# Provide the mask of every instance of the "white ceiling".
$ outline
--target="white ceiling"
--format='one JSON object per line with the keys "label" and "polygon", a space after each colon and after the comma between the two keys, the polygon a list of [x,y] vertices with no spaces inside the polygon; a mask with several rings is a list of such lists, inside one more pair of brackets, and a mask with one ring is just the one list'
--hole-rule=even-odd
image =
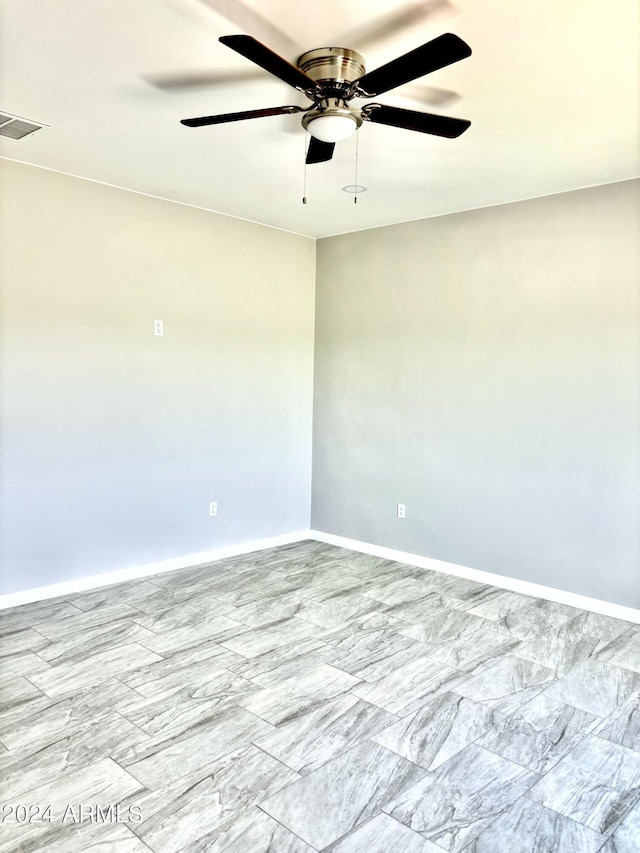
{"label": "white ceiling", "polygon": [[[428,0],[408,3],[388,0],[326,0],[314,3],[275,0],[0,0],[1,20],[0,110],[51,125],[20,141],[0,139],[1,156],[317,237],[518,200],[631,178],[640,175],[640,132],[639,5],[637,0]],[[180,118],[305,102],[303,96],[217,42],[218,36],[246,32],[294,62],[302,51],[333,44],[363,52],[369,71],[448,30],[472,46],[473,56],[410,85],[380,96],[380,102],[471,119],[472,127],[456,141],[367,123],[359,131],[358,182],[369,187],[356,204],[340,187],[354,183],[355,139],[338,144],[333,162],[307,167],[307,205],[302,205],[305,137],[298,115],[282,116],[190,130],[179,124]],[[250,79],[168,90],[154,85],[162,75],[212,72],[257,73]],[[415,7],[414,23],[391,33],[389,24],[410,7]],[[373,28],[383,30],[380,38],[370,38]]]}

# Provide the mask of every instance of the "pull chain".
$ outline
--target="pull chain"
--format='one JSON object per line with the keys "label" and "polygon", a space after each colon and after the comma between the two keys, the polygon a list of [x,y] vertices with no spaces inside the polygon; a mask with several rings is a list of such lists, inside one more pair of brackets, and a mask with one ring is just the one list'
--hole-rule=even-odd
{"label": "pull chain", "polygon": [[357,198],[358,176],[358,156],[359,134],[356,130],[355,165],[354,188],[355,186],[354,199],[354,204],[357,204]]}
{"label": "pull chain", "polygon": [[308,138],[308,131],[306,131],[304,137],[304,159],[303,196],[302,200],[303,204],[307,204],[306,190],[307,172],[306,154]]}

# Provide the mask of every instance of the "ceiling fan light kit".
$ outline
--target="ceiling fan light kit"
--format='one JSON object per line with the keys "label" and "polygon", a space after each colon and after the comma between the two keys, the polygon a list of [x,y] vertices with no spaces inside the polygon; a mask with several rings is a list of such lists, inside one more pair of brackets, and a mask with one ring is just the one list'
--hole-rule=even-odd
{"label": "ceiling fan light kit", "polygon": [[369,99],[472,55],[470,47],[455,34],[446,33],[367,74],[363,57],[355,51],[345,48],[328,47],[315,49],[302,54],[295,66],[249,35],[222,36],[219,41],[284,82],[306,95],[312,103],[306,108],[293,105],[181,120],[183,125],[195,127],[297,112],[303,113],[302,126],[311,136],[306,158],[306,164],[325,162],[332,158],[335,144],[351,136],[365,121],[454,139],[468,129],[470,121],[373,103],[358,107],[349,103],[355,98]]}
{"label": "ceiling fan light kit", "polygon": [[314,138],[327,143],[336,143],[349,137],[362,125],[363,117],[346,108],[337,106],[321,107],[305,114],[302,119],[302,125]]}

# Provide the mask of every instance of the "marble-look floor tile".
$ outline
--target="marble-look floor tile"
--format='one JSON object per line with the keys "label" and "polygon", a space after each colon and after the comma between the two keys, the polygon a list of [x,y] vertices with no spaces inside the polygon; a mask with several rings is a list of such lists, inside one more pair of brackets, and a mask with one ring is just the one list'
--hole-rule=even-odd
{"label": "marble-look floor tile", "polygon": [[274,725],[278,725],[289,719],[294,717],[320,703],[346,693],[360,683],[358,679],[329,665],[319,662],[311,668],[304,668],[296,674],[247,695],[239,696],[236,700],[237,704]]}
{"label": "marble-look floor tile", "polygon": [[545,773],[552,767],[598,725],[600,718],[575,708],[558,702],[542,694],[525,704],[478,740],[478,744],[506,758],[540,774]]}
{"label": "marble-look floor tile", "polygon": [[[20,845],[20,853],[88,853],[110,853],[115,850],[119,853],[149,853],[149,849],[133,832],[129,827],[133,825],[128,813],[125,818],[126,823],[112,824],[84,822],[57,824],[52,824],[48,830],[32,839],[23,839]],[[137,820],[137,813],[133,812],[133,818]]]}
{"label": "marble-look floor tile", "polygon": [[457,853],[473,842],[492,822],[504,812],[536,782],[538,775],[475,745],[470,745],[413,786],[384,806],[384,811],[416,832],[452,853]]}
{"label": "marble-look floor tile", "polygon": [[540,804],[605,835],[614,830],[640,798],[640,754],[592,735],[588,736],[532,787],[526,796]]}
{"label": "marble-look floor tile", "polygon": [[432,613],[423,621],[400,628],[398,633],[411,639],[419,641],[431,647],[441,644],[447,648],[452,641],[463,642],[479,630],[486,627],[486,621],[478,617],[457,609],[452,609]]}
{"label": "marble-look floor tile", "polygon": [[367,683],[360,685],[352,690],[353,694],[400,716],[405,716],[423,705],[435,694],[455,689],[463,678],[460,672],[443,664],[424,658],[419,658],[402,666],[373,684]]}
{"label": "marble-look floor tile", "polygon": [[290,566],[323,565],[331,560],[336,549],[332,546],[312,540],[307,540],[303,542],[292,543],[288,545],[251,552],[224,560],[224,565],[229,567],[238,572],[246,571],[248,566],[281,570]]}
{"label": "marble-look floor tile", "polygon": [[609,663],[632,671],[636,673],[640,673],[640,631],[635,629],[631,629],[617,638],[599,651],[598,656],[599,659]]}
{"label": "marble-look floor tile", "polygon": [[51,642],[32,628],[27,628],[2,635],[0,641],[0,669],[4,657],[27,651],[40,651]]}
{"label": "marble-look floor tile", "polygon": [[425,583],[412,577],[406,577],[374,584],[367,587],[363,594],[389,606],[415,601],[433,594],[433,590]]}
{"label": "marble-look floor tile", "polygon": [[384,558],[362,553],[350,552],[346,551],[341,555],[342,559],[336,558],[345,571],[363,576],[368,579],[394,572],[399,576],[408,576],[412,567]]}
{"label": "marble-look floor tile", "polygon": [[261,686],[266,686],[283,680],[298,673],[305,667],[312,667],[319,661],[323,661],[322,652],[328,648],[322,641],[314,638],[310,638],[297,643],[281,646],[256,657],[244,659],[240,662],[229,667],[231,671]]}
{"label": "marble-look floor tile", "polygon": [[81,612],[65,600],[57,599],[36,602],[0,611],[0,636],[28,628],[33,628],[38,622],[48,622],[58,619],[62,620],[68,617],[80,616]]}
{"label": "marble-look floor tile", "polygon": [[328,571],[333,572],[339,569],[345,573],[350,572],[349,567],[344,565],[344,562],[329,556],[316,555],[298,559],[293,556],[283,557],[270,565],[272,569],[279,572],[284,576],[290,579],[292,575],[300,575],[314,573],[322,574]]}
{"label": "marble-look floor tile", "polygon": [[208,677],[204,683],[158,695],[118,708],[121,714],[149,735],[155,737],[166,737],[175,736],[215,718],[222,709],[231,705],[240,697],[250,695],[258,689],[257,685],[226,670],[221,670]]}
{"label": "marble-look floor tile", "polygon": [[253,552],[269,555],[275,558],[283,557],[289,557],[297,559],[308,559],[317,556],[327,559],[347,556],[353,552],[340,546],[331,544],[314,539],[305,539],[279,546],[275,548],[266,549],[260,552]]}
{"label": "marble-look floor tile", "polygon": [[483,593],[496,589],[486,584],[462,577],[441,573],[435,573],[430,579],[430,584],[433,590],[439,593],[455,599],[463,601],[468,600],[478,601],[478,596]]}
{"label": "marble-look floor tile", "polygon": [[369,821],[348,834],[325,850],[329,853],[396,853],[441,853],[442,848],[425,839],[394,819],[384,813],[380,813]]}
{"label": "marble-look floor tile", "polygon": [[491,663],[452,689],[461,695],[486,705],[507,715],[512,713],[525,703],[544,690],[555,678],[555,670],[512,656],[508,656],[500,660]]}
{"label": "marble-look floor tile", "polygon": [[237,815],[298,779],[299,775],[253,745],[228,754],[198,771],[136,800],[145,819],[135,827],[135,832],[151,849],[164,853],[174,853],[195,842],[222,826]]}
{"label": "marble-look floor tile", "polygon": [[100,625],[106,625],[111,628],[117,620],[130,620],[139,615],[139,611],[124,603],[116,603],[102,607],[98,607],[90,612],[85,612],[73,607],[75,613],[62,618],[46,619],[34,622],[33,627],[49,640],[56,641],[73,632],[80,633],[94,629]]}
{"label": "marble-look floor tile", "polygon": [[122,675],[119,680],[143,696],[148,697],[171,693],[190,686],[202,686],[219,672],[242,660],[241,656],[234,654],[218,644],[212,644],[207,647],[209,652],[208,657],[193,660],[189,653],[181,653],[166,659],[160,660]]}
{"label": "marble-look floor tile", "polygon": [[273,727],[260,718],[238,707],[230,705],[223,708],[213,718],[177,735],[158,736],[135,748],[113,753],[114,759],[150,790],[156,790],[206,766],[230,752],[249,745],[252,741],[272,731]]}
{"label": "marble-look floor tile", "polygon": [[516,653],[519,657],[554,669],[558,675],[562,675],[574,668],[577,664],[590,658],[593,654],[598,644],[598,638],[584,634],[582,623],[578,620],[571,620],[558,627],[550,628],[537,634],[528,640],[521,643]]}
{"label": "marble-look floor tile", "polygon": [[481,586],[481,588],[469,591],[460,598],[453,597],[453,591],[450,593],[453,604],[456,608],[467,612],[492,602],[500,596],[502,590],[491,586]]}
{"label": "marble-look floor tile", "polygon": [[5,680],[24,677],[29,678],[34,675],[51,670],[51,667],[43,658],[31,651],[26,651],[6,656],[0,658],[0,679]]}
{"label": "marble-look floor tile", "polygon": [[405,626],[404,622],[389,615],[383,609],[377,609],[353,620],[347,625],[321,632],[319,636],[323,639],[324,642],[336,647],[344,640],[351,636],[356,632],[367,633],[384,629],[388,631],[394,631]]}
{"label": "marble-look floor tile", "polygon": [[386,607],[384,612],[391,617],[405,622],[414,623],[420,623],[427,620],[435,613],[439,613],[445,610],[449,610],[460,609],[455,606],[461,602],[436,592],[431,592],[427,596],[416,601],[409,601]]}
{"label": "marble-look floor tile", "polygon": [[253,806],[232,820],[184,848],[180,853],[315,853],[315,850],[257,807]]}
{"label": "marble-look floor tile", "polygon": [[207,563],[185,569],[174,570],[153,575],[153,585],[169,590],[174,587],[181,587],[197,584],[210,585],[229,574],[229,570],[226,565],[226,561],[222,560]]}
{"label": "marble-look floor tile", "polygon": [[66,634],[56,641],[50,641],[46,647],[38,650],[38,654],[46,661],[56,665],[73,661],[78,661],[115,646],[125,645],[129,643],[137,643],[143,645],[153,640],[157,636],[135,622],[128,620],[118,620],[113,625],[103,624],[95,628]]}
{"label": "marble-look floor tile", "polygon": [[256,571],[232,575],[216,581],[210,585],[212,596],[224,603],[233,605],[237,607],[251,602],[292,592],[296,586],[280,573],[269,570],[260,569]]}
{"label": "marble-look floor tile", "polygon": [[180,587],[171,588],[170,599],[176,598],[177,600],[163,600],[170,592],[166,590],[158,590],[156,596],[138,603],[139,611],[134,618],[137,623],[155,633],[162,633],[172,630],[194,625],[201,627],[212,622],[216,622],[230,612],[234,608],[215,599],[207,587],[199,584],[197,594],[186,596],[181,596],[182,591]]}
{"label": "marble-look floor tile", "polygon": [[244,657],[251,658],[271,652],[281,646],[287,646],[293,643],[297,643],[319,634],[320,629],[317,625],[295,617],[255,629],[247,630],[221,642],[226,648]]}
{"label": "marble-look floor tile", "polygon": [[300,595],[306,599],[321,600],[332,597],[339,593],[345,593],[362,589],[365,583],[360,576],[348,574],[343,567],[333,567],[321,570],[314,569],[286,575],[287,580]]}
{"label": "marble-look floor tile", "polygon": [[97,685],[139,667],[161,660],[160,656],[135,643],[131,643],[101,652],[77,662],[72,662],[53,667],[48,671],[31,676],[30,680],[45,693],[52,697],[60,696],[75,690]]}
{"label": "marble-look floor tile", "polygon": [[465,853],[497,853],[502,850],[507,839],[511,850],[518,853],[598,853],[604,839],[602,835],[530,800],[524,796],[505,812],[465,849]]}
{"label": "marble-look floor tile", "polygon": [[[369,574],[361,573],[360,576],[365,586],[362,588],[366,589],[384,585],[397,581],[401,581],[407,579],[411,579],[419,583],[422,587],[427,589],[427,595],[433,594],[435,588],[430,581],[431,577],[438,574],[433,572],[413,566],[407,565],[393,564],[390,560],[388,565],[381,565],[375,573]],[[405,597],[404,601],[408,601]]]}
{"label": "marble-look floor tile", "polygon": [[285,594],[253,602],[237,607],[229,606],[228,615],[235,621],[252,628],[259,627],[289,619],[299,614],[302,608],[303,600],[298,593],[285,593]]}
{"label": "marble-look floor tile", "polygon": [[365,741],[262,802],[261,808],[317,850],[321,850],[377,813],[384,803],[426,775],[424,770],[376,744]]}
{"label": "marble-look floor tile", "polygon": [[[488,662],[495,658],[501,658],[510,653],[515,654],[519,649],[520,641],[513,637],[493,630],[485,620],[481,620],[481,624],[462,629],[458,636],[447,637],[446,633],[430,642],[425,640],[423,646],[424,654],[432,659],[463,671],[477,671],[480,665]],[[410,626],[417,632],[425,623]],[[411,635],[407,632],[402,632],[406,637]],[[461,616],[468,615],[459,611]]]}
{"label": "marble-look floor tile", "polygon": [[436,590],[444,577],[452,577],[451,575],[438,570],[434,570],[405,563],[397,563],[407,574],[429,585],[432,589]]}
{"label": "marble-look floor tile", "polygon": [[327,651],[317,653],[326,662],[364,681],[375,682],[407,663],[425,655],[424,646],[406,637],[400,636],[397,632],[397,626],[390,627],[386,626],[377,629],[345,631],[340,638],[336,635],[322,637],[327,643]]}
{"label": "marble-look floor tile", "polygon": [[640,752],[640,691],[619,706],[595,729],[594,733],[607,740]]}
{"label": "marble-look floor tile", "polygon": [[247,630],[247,627],[223,615],[221,615],[208,621],[201,623],[196,622],[166,630],[151,639],[145,640],[145,647],[165,657],[188,652],[198,654],[203,647],[210,648],[213,643],[220,642]]}
{"label": "marble-look floor tile", "polygon": [[[95,808],[99,806],[104,810],[128,797],[132,797],[141,793],[144,789],[133,777],[108,757],[95,763],[88,767],[84,767],[52,782],[43,784],[22,794],[20,801],[31,804],[50,805],[52,818],[59,827],[68,805],[76,808],[81,804],[90,804]],[[52,825],[47,822],[17,823],[8,821],[3,823],[4,834],[0,844],[0,851],[13,851],[37,848],[37,839],[45,839]]]}
{"label": "marble-look floor tile", "polygon": [[98,724],[79,731],[71,732],[65,737],[45,747],[41,746],[32,751],[32,747],[17,751],[12,751],[0,757],[0,798],[2,802],[16,801],[22,793],[45,784],[53,783],[59,778],[84,767],[88,767],[103,758],[107,758],[113,749],[136,745],[148,737],[135,726],[115,713],[100,719]]}
{"label": "marble-look floor tile", "polygon": [[487,601],[476,603],[467,612],[491,621],[500,621],[512,613],[532,605],[536,601],[532,597],[509,591],[504,590],[498,592]]}
{"label": "marble-look floor tile", "polygon": [[615,618],[594,612],[584,611],[575,617],[576,625],[579,625],[582,633],[589,636],[595,636],[598,640],[598,645],[595,651],[596,654],[613,641],[630,630],[634,628],[634,624]]}
{"label": "marble-look floor tile", "polygon": [[[136,837],[131,826],[74,825],[19,829],[18,844],[0,842],[0,851],[109,850],[197,853],[312,853],[317,848],[261,810],[260,778],[268,779],[270,799],[283,795],[296,817],[327,837],[332,851],[430,853],[466,843],[469,853],[502,853],[503,842],[523,853],[591,853],[594,837],[603,853],[636,853],[640,796],[633,769],[640,756],[640,674],[638,670],[638,625],[449,575],[309,540],[0,612],[0,767],[9,791],[49,780],[52,786],[103,765],[105,754],[129,775],[134,801],[146,796],[150,822],[144,842]],[[493,784],[504,786],[503,775],[484,766],[492,761],[517,773],[544,771],[562,810],[567,810],[573,784],[572,814],[582,811],[611,828],[604,834],[524,795],[510,805],[517,783],[507,774],[504,809],[496,814]],[[432,783],[437,794],[420,804],[436,822],[448,801],[440,836],[422,834],[380,811],[420,780]],[[351,758],[368,749],[419,774],[383,795],[387,772]],[[51,698],[35,685],[49,675],[61,680]],[[277,727],[241,706],[255,699]],[[121,650],[133,647],[148,658],[133,661]],[[603,746],[580,753],[589,737]],[[336,826],[332,814],[346,815],[346,828]],[[306,790],[310,807],[297,795]]]}
{"label": "marble-look floor tile", "polygon": [[268,556],[265,552],[253,552],[248,554],[239,555],[214,562],[211,566],[223,566],[228,572],[232,572],[240,574],[249,571],[255,571],[261,568],[275,569],[280,563],[286,560],[285,556],[277,557],[274,553]]}
{"label": "marble-look floor tile", "polygon": [[449,692],[432,699],[417,711],[389,726],[370,739],[427,770],[434,770],[493,727],[505,719],[503,715],[483,705]]}
{"label": "marble-look floor tile", "polygon": [[512,611],[493,622],[494,629],[511,634],[521,639],[527,639],[536,634],[549,629],[557,628],[583,613],[579,609],[555,602],[540,599],[529,605]]}
{"label": "marble-look floor tile", "polygon": [[605,718],[640,689],[640,675],[598,660],[588,660],[578,665],[545,690],[545,695],[600,717]]}
{"label": "marble-look floor tile", "polygon": [[334,629],[347,625],[355,619],[374,612],[380,607],[378,602],[355,593],[348,593],[323,600],[319,602],[311,601],[305,601],[299,613],[299,617],[326,629]]}
{"label": "marble-look floor tile", "polygon": [[161,589],[150,580],[129,581],[102,587],[86,592],[81,592],[68,596],[67,600],[76,607],[85,612],[98,608],[122,602],[131,604],[135,607],[137,601],[143,601],[158,594]]}
{"label": "marble-look floor tile", "polygon": [[44,693],[24,677],[0,680],[0,719],[6,711],[10,711],[23,704],[35,698],[42,697]]}
{"label": "marble-look floor tile", "polygon": [[99,686],[76,691],[67,696],[53,699],[37,691],[37,698],[33,698],[18,707],[13,708],[0,714],[0,738],[10,750],[41,749],[62,739],[69,734],[79,732],[96,724],[102,716],[107,716],[122,704],[140,699],[137,693],[114,679]]}
{"label": "marble-look floor tile", "polygon": [[637,853],[639,848],[640,830],[640,801],[636,805],[616,828],[609,838],[606,844],[600,849],[599,853]]}
{"label": "marble-look floor tile", "polygon": [[255,741],[256,745],[302,775],[306,775],[353,746],[397,721],[397,717],[352,695],[346,695],[322,704],[306,713],[278,726],[274,732]]}

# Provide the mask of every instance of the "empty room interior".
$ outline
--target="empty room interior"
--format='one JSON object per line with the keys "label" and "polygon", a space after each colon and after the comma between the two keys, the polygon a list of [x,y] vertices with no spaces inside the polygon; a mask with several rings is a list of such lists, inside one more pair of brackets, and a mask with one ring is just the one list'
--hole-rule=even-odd
{"label": "empty room interior", "polygon": [[330,0],[314,8],[288,0],[0,0],[0,356],[0,763],[3,852],[43,853],[640,853],[640,11],[636,2],[417,0]]}

